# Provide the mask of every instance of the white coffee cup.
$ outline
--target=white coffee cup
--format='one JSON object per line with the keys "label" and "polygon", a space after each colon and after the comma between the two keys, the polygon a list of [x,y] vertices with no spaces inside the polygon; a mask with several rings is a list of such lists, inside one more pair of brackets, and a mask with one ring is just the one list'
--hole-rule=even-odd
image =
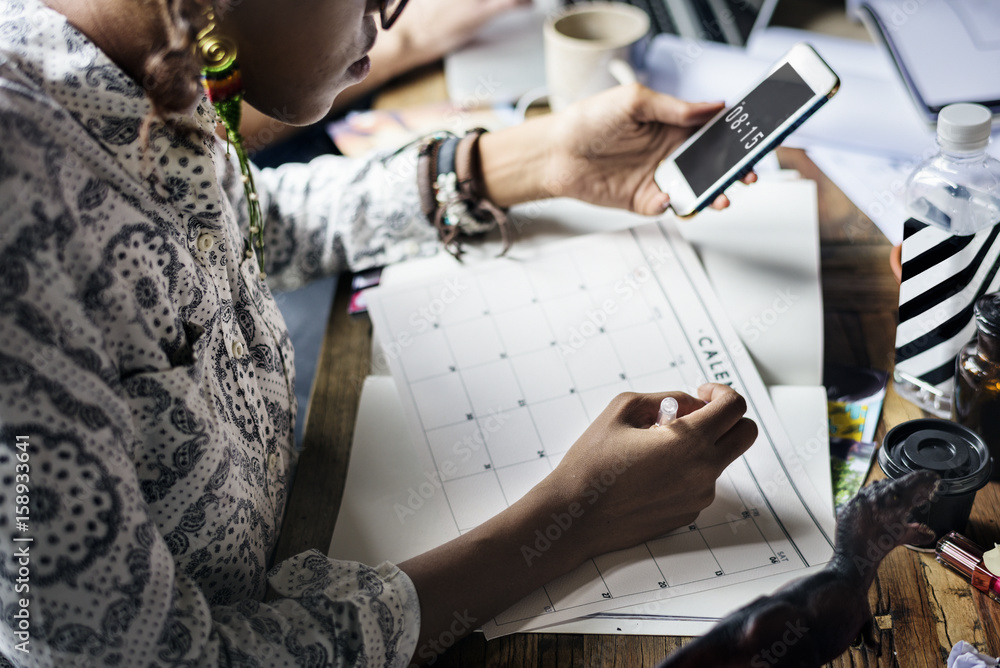
{"label": "white coffee cup", "polygon": [[621,83],[629,83],[637,80],[632,64],[638,61],[647,42],[650,25],[648,15],[639,8],[619,2],[577,3],[547,19],[544,28],[544,43],[547,89],[550,109],[558,111],[574,102]]}

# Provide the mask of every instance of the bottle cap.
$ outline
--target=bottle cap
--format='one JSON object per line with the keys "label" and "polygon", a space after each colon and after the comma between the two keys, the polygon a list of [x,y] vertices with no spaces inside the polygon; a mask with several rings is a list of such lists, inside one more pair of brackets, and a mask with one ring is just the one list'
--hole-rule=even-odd
{"label": "bottle cap", "polygon": [[974,307],[974,316],[978,328],[990,335],[995,336],[1000,336],[1000,292],[996,292],[987,294],[977,300]]}
{"label": "bottle cap", "polygon": [[888,476],[895,479],[902,477],[911,471],[930,470],[940,474],[941,480],[937,493],[944,496],[965,494],[976,491],[988,482],[992,467],[989,451],[984,441],[973,431],[954,422],[931,419],[917,419],[897,425],[886,434],[878,454],[879,464]]}
{"label": "bottle cap", "polygon": [[926,524],[935,534],[934,540],[914,547],[931,548],[937,540],[950,531],[963,531],[968,521],[977,491],[988,483],[993,466],[986,443],[975,432],[954,422],[934,419],[916,419],[894,426],[886,435],[878,452],[879,465],[889,478],[898,479],[912,471],[929,470],[936,472],[941,476],[930,502],[912,509],[912,520]]}
{"label": "bottle cap", "polygon": [[992,115],[989,109],[983,105],[967,103],[946,105],[939,113],[937,123],[937,137],[939,145],[945,150],[967,151],[976,150],[987,146],[990,135],[992,120]]}

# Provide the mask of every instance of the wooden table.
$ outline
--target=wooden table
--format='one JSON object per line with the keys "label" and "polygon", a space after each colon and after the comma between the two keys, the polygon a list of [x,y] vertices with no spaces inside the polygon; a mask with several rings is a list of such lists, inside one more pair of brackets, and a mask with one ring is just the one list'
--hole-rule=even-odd
{"label": "wooden table", "polygon": [[[876,227],[800,150],[778,149],[781,163],[818,182],[826,361],[891,370],[899,290],[888,264],[890,245]],[[342,494],[361,386],[370,368],[371,321],[346,315],[351,282],[345,275],[340,281],[326,330],[304,434],[304,446],[279,542],[278,560],[310,548],[328,550]],[[849,650],[830,665],[840,667],[941,667],[954,643],[963,639],[994,656],[1000,654],[1000,606],[927,556],[900,547],[883,562],[869,596],[877,624],[878,647]],[[533,634],[517,634],[487,642],[476,633],[456,645],[434,664],[440,666],[648,667],[655,664],[687,639],[670,637]],[[1000,540],[1000,483],[992,482],[978,494],[966,535],[983,546]],[[431,68],[415,74],[415,83],[382,97],[383,106],[400,106],[440,98],[444,83],[439,69]],[[877,439],[897,423],[925,416],[919,409],[898,397],[890,387]],[[882,477],[876,464],[871,479]]]}

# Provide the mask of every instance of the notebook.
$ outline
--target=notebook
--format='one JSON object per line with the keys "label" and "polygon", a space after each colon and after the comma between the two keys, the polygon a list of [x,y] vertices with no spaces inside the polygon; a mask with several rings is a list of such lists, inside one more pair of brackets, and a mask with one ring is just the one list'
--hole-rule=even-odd
{"label": "notebook", "polygon": [[861,3],[859,14],[875,39],[886,47],[915,105],[928,123],[935,122],[939,111],[948,104],[966,102],[979,103],[990,108],[995,115],[1000,114],[1000,80],[994,75],[1000,66],[1000,11],[995,0],[964,0],[960,3],[941,0],[924,0],[920,3],[891,0],[868,0]]}

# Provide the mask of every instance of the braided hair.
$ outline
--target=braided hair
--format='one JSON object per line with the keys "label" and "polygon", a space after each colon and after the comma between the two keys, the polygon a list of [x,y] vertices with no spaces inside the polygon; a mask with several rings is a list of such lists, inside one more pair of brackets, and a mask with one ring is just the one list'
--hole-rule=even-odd
{"label": "braided hair", "polygon": [[165,29],[165,41],[156,46],[143,64],[142,83],[153,104],[154,114],[162,118],[172,114],[188,114],[202,97],[203,91],[200,81],[201,66],[193,48],[197,34],[205,25],[204,6],[196,0],[150,0],[159,14]]}

